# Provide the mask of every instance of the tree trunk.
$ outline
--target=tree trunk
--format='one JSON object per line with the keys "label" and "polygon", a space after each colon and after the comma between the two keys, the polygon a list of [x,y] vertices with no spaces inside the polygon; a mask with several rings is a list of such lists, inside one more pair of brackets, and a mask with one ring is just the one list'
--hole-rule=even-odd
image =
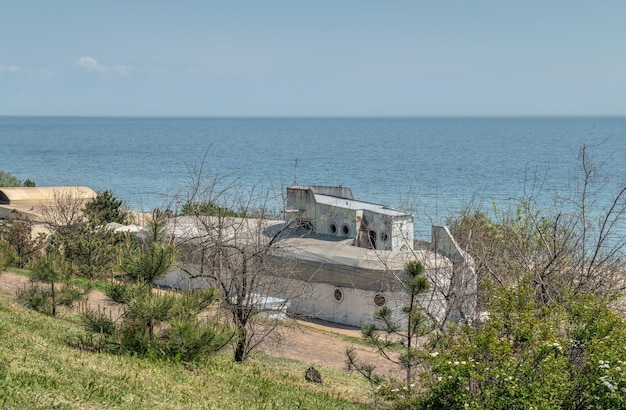
{"label": "tree trunk", "polygon": [[56,316],[56,298],[54,282],[51,282],[51,292],[52,316]]}
{"label": "tree trunk", "polygon": [[241,362],[245,361],[247,353],[246,351],[247,337],[247,332],[245,328],[240,329],[238,334],[236,346],[234,356],[234,360],[237,362]]}

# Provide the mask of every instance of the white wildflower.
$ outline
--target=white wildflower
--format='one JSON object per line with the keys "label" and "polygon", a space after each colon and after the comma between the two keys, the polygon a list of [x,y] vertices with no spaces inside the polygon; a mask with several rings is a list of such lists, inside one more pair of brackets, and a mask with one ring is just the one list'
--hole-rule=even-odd
{"label": "white wildflower", "polygon": [[435,352],[430,353],[430,356],[432,357],[436,357],[440,354],[439,353],[435,351]]}
{"label": "white wildflower", "polygon": [[606,376],[602,376],[604,377],[600,377],[601,382],[612,392],[614,392],[617,390],[617,386],[606,380]]}

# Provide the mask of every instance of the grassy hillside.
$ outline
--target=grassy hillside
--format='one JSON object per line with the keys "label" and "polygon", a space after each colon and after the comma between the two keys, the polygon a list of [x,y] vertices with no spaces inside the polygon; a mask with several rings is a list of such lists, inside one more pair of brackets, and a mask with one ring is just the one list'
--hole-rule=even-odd
{"label": "grassy hillside", "polygon": [[113,408],[136,409],[297,409],[341,409],[364,408],[369,396],[364,381],[352,374],[321,368],[324,379],[324,385],[306,383],[303,376],[308,364],[267,357],[252,360],[243,364],[236,364],[230,360],[230,351],[189,367],[175,363],[167,363],[132,357],[88,352],[69,347],[68,341],[84,332],[71,316],[56,319],[28,310],[18,305],[14,297],[0,292],[0,408],[15,408],[108,409]]}

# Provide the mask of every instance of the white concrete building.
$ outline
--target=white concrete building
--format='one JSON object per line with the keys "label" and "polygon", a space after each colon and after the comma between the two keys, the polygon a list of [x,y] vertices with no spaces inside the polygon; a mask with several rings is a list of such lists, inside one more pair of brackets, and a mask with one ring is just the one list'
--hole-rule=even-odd
{"label": "white concrete building", "polygon": [[350,238],[354,240],[354,245],[360,247],[379,250],[413,250],[414,217],[409,213],[396,210],[386,206],[367,202],[354,200],[351,190],[346,187],[312,186],[292,186],[287,188],[287,195],[285,211],[287,222],[294,221],[305,227],[310,227],[315,233],[343,238]]}
{"label": "white concrete building", "polygon": [[[261,223],[237,223],[239,233],[229,228],[222,233],[222,240],[242,241],[254,239],[252,246],[271,247],[267,254],[277,266],[271,281],[272,285],[264,288],[265,296],[281,298],[289,301],[288,312],[293,315],[311,317],[359,327],[374,322],[374,311],[385,304],[400,318],[402,309],[408,299],[399,282],[406,262],[416,260],[422,263],[431,285],[429,291],[420,297],[420,304],[427,313],[437,321],[460,321],[474,316],[476,307],[476,281],[472,259],[459,248],[446,227],[433,227],[433,240],[428,246],[417,246],[413,238],[413,216],[409,213],[353,199],[351,191],[344,187],[294,186],[288,188],[284,221],[265,221]],[[169,226],[170,235],[187,246],[187,252],[193,252],[193,244],[207,240],[206,226],[210,225],[212,231],[217,224],[197,224],[192,216],[171,219]],[[210,281],[190,273],[190,267],[186,267],[169,273],[159,284],[193,288],[211,285]],[[187,261],[201,260],[193,257]],[[283,269],[287,265],[294,268]]]}

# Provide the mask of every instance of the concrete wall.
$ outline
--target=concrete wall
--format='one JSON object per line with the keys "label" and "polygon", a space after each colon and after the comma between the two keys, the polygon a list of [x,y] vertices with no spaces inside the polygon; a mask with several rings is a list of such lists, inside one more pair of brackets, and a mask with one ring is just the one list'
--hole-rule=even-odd
{"label": "concrete wall", "polygon": [[[315,186],[313,187],[287,187],[287,199],[286,203],[287,219],[295,218],[310,222],[314,231],[319,234],[355,239],[355,246],[366,248],[371,248],[373,242],[377,250],[413,250],[413,238],[414,224],[412,215],[394,216],[372,210],[351,209],[341,206],[342,199],[352,199],[352,194],[348,187],[325,187]],[[337,205],[317,203],[314,193],[332,196],[337,198]]]}
{"label": "concrete wall", "polygon": [[412,250],[414,249],[414,221],[412,217],[407,217],[403,218],[395,218],[392,227],[392,250],[401,250],[405,248]]}
{"label": "concrete wall", "polygon": [[375,239],[376,249],[381,250],[413,250],[413,238],[414,224],[412,215],[398,216],[393,216],[368,210],[364,210],[358,219],[357,226],[359,230],[355,243],[358,246],[367,248],[371,247],[368,231],[374,231],[376,235]]}
{"label": "concrete wall", "polygon": [[[272,277],[267,280],[273,286],[266,286],[264,295],[288,300],[288,313],[295,316],[316,318],[328,321],[358,327],[375,322],[374,313],[381,305],[375,304],[384,299],[384,304],[393,310],[392,317],[404,325],[402,307],[407,305],[408,301],[406,293],[402,291],[394,277],[390,273],[379,272],[377,285],[360,287],[345,277],[343,281],[338,280],[342,275],[335,271],[336,283],[329,283],[312,280],[304,280],[291,277],[278,278]],[[196,289],[210,286],[210,281],[205,278],[197,278],[191,279],[187,273],[177,269],[170,272],[162,279],[155,283],[160,286],[184,289]],[[445,319],[447,311],[447,301],[441,290],[441,286],[431,286],[430,291],[419,299],[420,305],[431,315],[441,321]],[[451,275],[447,268],[427,272],[427,276],[432,277],[445,278]],[[362,282],[372,284],[371,278]],[[319,276],[316,272],[315,279],[325,279]]]}
{"label": "concrete wall", "polygon": [[335,207],[324,204],[315,204],[315,213],[318,217],[314,223],[315,231],[320,234],[346,238],[354,238],[356,234],[356,211],[349,209]]}
{"label": "concrete wall", "polygon": [[[406,325],[406,319],[401,309],[408,304],[407,294],[399,289],[382,291],[367,290],[350,287],[339,287],[323,283],[293,280],[289,282],[288,290],[282,294],[275,296],[284,297],[284,293],[288,293],[292,295],[289,299],[290,304],[288,312],[294,315],[305,316],[348,325],[358,327],[377,322],[374,316],[375,311],[385,304],[392,310],[392,318],[402,325]],[[432,315],[440,320],[445,317],[446,307],[446,301],[442,294],[437,291],[433,291],[419,299],[420,305]]]}
{"label": "concrete wall", "polygon": [[475,263],[472,257],[460,247],[447,226],[432,226],[432,235],[431,250],[439,253],[445,256],[451,260],[453,264],[453,273],[448,297],[451,308],[448,320],[455,322],[465,322],[473,320],[476,315],[477,303],[477,278],[475,270]]}
{"label": "concrete wall", "polygon": [[310,186],[311,190],[315,193],[325,195],[334,196],[340,198],[348,199],[353,200],[353,195],[351,189],[347,187],[337,186]]}

